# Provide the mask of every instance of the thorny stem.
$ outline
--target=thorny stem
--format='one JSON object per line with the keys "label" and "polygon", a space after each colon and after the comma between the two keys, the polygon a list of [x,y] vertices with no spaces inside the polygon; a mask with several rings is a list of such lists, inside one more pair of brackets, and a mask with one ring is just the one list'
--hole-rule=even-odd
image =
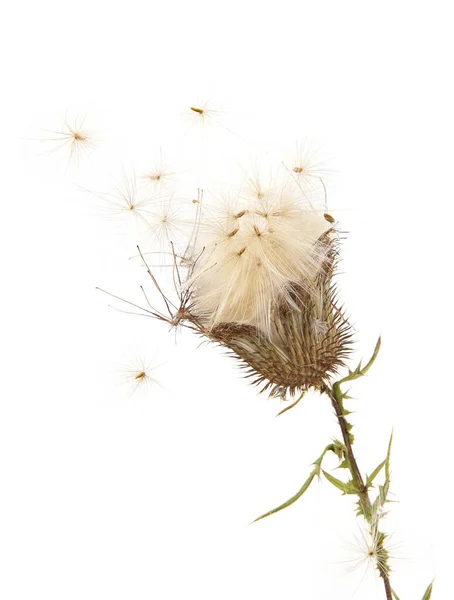
{"label": "thorny stem", "polygon": [[369,515],[371,512],[371,504],[366,485],[365,485],[355,457],[353,451],[351,434],[349,433],[343,407],[342,399],[338,397],[335,390],[327,387],[324,390],[330,398],[340,426],[344,442],[347,453],[352,477],[356,484],[359,490],[359,497],[364,513]]}
{"label": "thorny stem", "polygon": [[[367,489],[360,471],[352,448],[353,440],[347,425],[346,414],[343,405],[343,396],[339,386],[334,385],[332,388],[325,386],[320,390],[326,393],[330,398],[338,420],[342,435],[348,459],[350,473],[358,489],[358,496],[362,513],[370,525],[373,517],[372,512],[372,506]],[[393,595],[389,577],[389,569],[386,562],[382,560],[377,563],[377,568],[382,579],[383,579],[387,600],[393,600]],[[379,543],[382,545],[383,541]]]}

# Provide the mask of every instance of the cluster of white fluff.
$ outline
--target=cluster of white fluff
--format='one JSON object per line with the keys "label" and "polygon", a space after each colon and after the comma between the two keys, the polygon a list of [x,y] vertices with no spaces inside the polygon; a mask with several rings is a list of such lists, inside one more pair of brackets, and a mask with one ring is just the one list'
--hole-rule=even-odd
{"label": "cluster of white fluff", "polygon": [[221,323],[238,323],[255,326],[267,335],[272,331],[273,309],[278,301],[292,303],[290,284],[297,284],[307,291],[316,293],[315,280],[326,258],[326,245],[317,243],[321,236],[333,226],[325,217],[326,211],[321,200],[314,197],[324,193],[322,183],[311,186],[311,190],[303,188],[293,175],[287,173],[269,185],[263,185],[258,178],[249,179],[238,192],[214,203],[214,208],[204,205],[202,209],[197,242],[191,249],[192,266],[186,285],[193,289],[193,311],[198,315],[205,327],[210,329]]}
{"label": "cluster of white fluff", "polygon": [[[323,301],[323,291],[316,284],[316,279],[324,265],[329,244],[317,244],[323,234],[332,228],[332,218],[326,215],[324,179],[327,171],[316,147],[301,139],[286,156],[286,151],[269,161],[270,156],[258,158],[263,171],[259,173],[258,163],[247,173],[238,174],[231,164],[224,173],[220,167],[225,163],[216,152],[209,153],[210,172],[218,173],[227,184],[218,185],[213,178],[195,194],[200,174],[193,175],[183,159],[178,168],[161,149],[152,163],[122,177],[110,191],[95,194],[109,215],[132,226],[135,241],[140,244],[140,255],[150,259],[150,268],[169,267],[167,274],[177,267],[178,294],[190,294],[191,311],[206,330],[210,330],[223,322],[254,326],[269,337],[272,329],[273,311],[277,305],[291,305],[295,286],[313,294],[315,308]],[[219,114],[204,103],[189,108],[188,115],[194,125],[216,125]],[[90,140],[87,132],[77,129],[77,124],[68,130],[75,147]],[[324,330],[321,306],[319,320],[313,315],[317,335]]]}

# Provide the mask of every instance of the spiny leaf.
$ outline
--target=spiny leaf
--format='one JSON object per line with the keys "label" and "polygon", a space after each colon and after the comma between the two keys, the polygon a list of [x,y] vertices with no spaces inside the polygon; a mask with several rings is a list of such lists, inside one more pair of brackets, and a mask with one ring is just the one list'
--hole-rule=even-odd
{"label": "spiny leaf", "polygon": [[331,451],[335,453],[336,453],[336,448],[335,444],[329,444],[323,451],[321,455],[318,458],[313,464],[315,465],[317,473],[318,477],[320,474],[321,465],[323,460],[323,459],[327,452]]}
{"label": "spiny leaf", "polygon": [[359,516],[364,516],[367,522],[371,522],[372,514],[373,509],[367,505],[366,506],[360,498],[356,503],[358,507],[356,510],[356,515]]}
{"label": "spiny leaf", "polygon": [[330,474],[323,470],[323,473],[330,483],[340,490],[345,494],[358,494],[359,492],[358,488],[356,484],[352,479],[347,482],[343,482],[334,477]]}
{"label": "spiny leaf", "polygon": [[314,469],[299,491],[286,502],[271,510],[255,519],[252,523],[256,522],[262,519],[280,511],[286,508],[291,505],[299,499],[309,487],[316,475],[317,475],[318,469]]}
{"label": "spiny leaf", "polygon": [[429,600],[431,599],[433,584],[433,580],[430,585],[428,587],[422,599],[423,600]]}
{"label": "spiny leaf", "polygon": [[332,449],[333,451],[339,459],[340,460],[344,458],[345,454],[345,448],[344,444],[340,441],[336,439],[333,439],[333,447]]}
{"label": "spiny leaf", "polygon": [[333,439],[333,451],[339,459],[339,464],[337,468],[345,468],[350,469],[350,464],[345,446],[343,443],[336,439]]}
{"label": "spiny leaf", "polygon": [[357,374],[361,373],[361,362],[363,361],[360,361],[358,365],[354,371],[353,371],[349,369],[349,377],[350,377]]}
{"label": "spiny leaf", "polygon": [[278,512],[286,508],[291,505],[299,499],[305,492],[309,487],[313,480],[316,476],[320,476],[321,465],[323,458],[328,451],[334,451],[334,447],[333,444],[329,444],[324,450],[318,459],[313,463],[315,467],[303,485],[297,493],[284,503],[273,509],[267,512],[255,519],[252,523],[254,523],[262,519]]}
{"label": "spiny leaf", "polygon": [[371,523],[372,521],[372,517],[373,511],[372,513],[372,508],[369,504],[365,504],[361,498],[357,501],[358,506],[357,513],[358,516],[362,515],[365,518],[366,522]]}
{"label": "spiny leaf", "polygon": [[367,477],[366,486],[369,487],[371,486],[375,478],[379,473],[384,466],[385,466],[386,460],[386,459],[380,463],[374,470],[369,477],[368,475]]}
{"label": "spiny leaf", "polygon": [[383,500],[383,504],[387,499],[390,483],[390,462],[391,450],[393,438],[393,431],[390,437],[390,442],[389,440],[387,455],[385,461],[385,482],[383,488],[383,492],[384,496]]}
{"label": "spiny leaf", "polygon": [[333,388],[337,388],[336,395],[340,392],[342,396],[344,395],[340,391],[340,385],[348,381],[354,380],[366,374],[374,362],[377,357],[381,344],[381,337],[379,337],[377,342],[373,353],[371,358],[363,368],[361,361],[358,365],[354,371],[349,370],[348,376],[342,379],[338,382],[334,384]]}
{"label": "spiny leaf", "polygon": [[390,442],[389,440],[387,455],[385,461],[385,470],[386,478],[389,482],[390,476],[390,460],[391,450],[393,438],[393,433],[392,431],[390,438]]}
{"label": "spiny leaf", "polygon": [[[384,462],[385,472],[385,480],[384,484],[378,486],[379,493],[373,504],[373,509],[377,512],[379,508],[384,506],[386,502],[391,502],[387,499],[390,485],[390,459],[393,436],[392,432],[389,440],[387,455]],[[367,486],[369,484],[370,476],[367,481]],[[380,469],[382,467],[379,465]]]}

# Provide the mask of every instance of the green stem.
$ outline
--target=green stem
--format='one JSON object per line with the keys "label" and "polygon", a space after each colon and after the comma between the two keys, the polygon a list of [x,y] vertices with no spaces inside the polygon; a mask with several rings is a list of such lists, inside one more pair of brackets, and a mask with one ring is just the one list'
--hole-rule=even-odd
{"label": "green stem", "polygon": [[[346,414],[343,404],[344,395],[341,391],[339,382],[331,388],[325,385],[321,390],[327,394],[330,398],[338,420],[342,435],[348,460],[349,468],[352,478],[358,489],[358,495],[361,511],[368,523],[372,526],[373,514],[372,505],[370,499],[367,486],[365,484],[352,449],[353,440],[349,430],[349,425],[346,418]],[[393,600],[393,596],[389,576],[389,568],[385,559],[386,553],[383,547],[384,536],[379,534],[379,549],[382,559],[377,562],[377,569],[381,578],[383,579],[387,600]]]}

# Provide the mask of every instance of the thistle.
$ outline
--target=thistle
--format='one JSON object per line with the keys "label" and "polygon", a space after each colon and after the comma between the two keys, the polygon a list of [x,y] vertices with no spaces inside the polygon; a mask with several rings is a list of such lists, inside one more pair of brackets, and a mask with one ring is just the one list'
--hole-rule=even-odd
{"label": "thistle", "polygon": [[[212,194],[215,205],[206,202],[201,191],[191,203],[195,211],[192,230],[185,245],[176,247],[169,229],[168,238],[175,297],[165,291],[153,273],[139,247],[139,254],[156,289],[162,297],[163,308],[154,308],[142,287],[147,307],[127,302],[141,313],[166,323],[172,328],[182,326],[225,348],[243,367],[248,378],[264,392],[283,401],[293,400],[279,414],[293,408],[308,390],[315,390],[329,398],[340,427],[341,437],[330,441],[313,464],[313,469],[300,489],[286,501],[258,517],[255,521],[268,517],[290,506],[303,496],[315,478],[324,478],[344,495],[356,497],[356,513],[364,522],[366,539],[370,540],[363,551],[383,582],[387,600],[399,600],[391,585],[392,568],[386,544],[387,534],[381,529],[389,497],[391,476],[390,463],[392,434],[383,461],[365,475],[360,469],[353,450],[354,438],[346,404],[350,398],[344,386],[366,374],[376,359],[381,345],[379,338],[370,361],[358,366],[336,381],[339,372],[345,368],[351,351],[353,331],[339,302],[336,280],[336,269],[340,256],[341,231],[336,220],[326,209],[326,188],[318,173],[323,171],[320,165],[302,154],[297,169],[285,169],[265,185],[258,175],[248,179],[238,188]],[[336,456],[346,477],[337,478],[323,468],[323,461],[329,452]],[[432,583],[422,599],[430,600]],[[311,173],[306,179],[301,177],[302,172]]]}
{"label": "thistle", "polygon": [[285,181],[284,186],[252,200],[246,197],[240,205],[236,204],[213,223],[210,219],[202,219],[198,241],[188,258],[189,274],[183,287],[190,293],[191,305],[187,318],[208,338],[230,349],[245,367],[250,378],[273,396],[300,393],[310,388],[320,389],[324,382],[343,365],[350,349],[351,329],[336,301],[336,294],[333,279],[338,253],[338,233],[330,215],[314,208],[297,187]]}

